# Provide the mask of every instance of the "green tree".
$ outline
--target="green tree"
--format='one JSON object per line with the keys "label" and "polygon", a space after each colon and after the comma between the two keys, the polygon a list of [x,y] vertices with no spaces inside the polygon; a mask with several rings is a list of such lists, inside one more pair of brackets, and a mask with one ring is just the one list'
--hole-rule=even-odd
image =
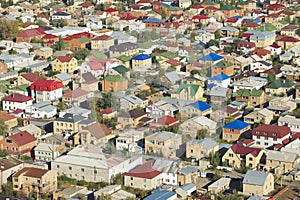
{"label": "green tree", "polygon": [[11,21],[6,19],[7,18],[1,18],[0,21],[0,39],[7,39],[11,40],[15,38],[18,33],[20,32],[19,29],[19,22],[15,21]]}
{"label": "green tree", "polygon": [[122,174],[120,173],[116,174],[113,178],[113,184],[119,185],[123,185],[123,180],[124,178]]}
{"label": "green tree", "polygon": [[0,119],[0,135],[5,136],[8,132],[8,125],[6,124],[5,123],[3,119]]}
{"label": "green tree", "polygon": [[167,18],[167,14],[165,10],[163,8],[161,11],[161,15],[162,19],[166,19]]}
{"label": "green tree", "polygon": [[64,42],[62,37],[60,35],[59,40],[60,41],[55,42],[53,46],[53,48],[55,51],[59,51],[63,49],[64,47]]}
{"label": "green tree", "polygon": [[18,126],[24,126],[24,118],[20,117],[17,118],[18,124]]}
{"label": "green tree", "polygon": [[270,70],[270,71],[267,78],[269,84],[270,83],[271,83],[275,81],[276,77],[275,71],[274,70]]}
{"label": "green tree", "polygon": [[211,166],[212,164],[214,168],[215,168],[221,164],[220,156],[219,152],[215,152],[217,153],[211,153],[210,156],[210,160]]}
{"label": "green tree", "polygon": [[210,40],[207,44],[208,47],[215,46],[219,47],[217,46],[219,46],[219,42],[216,40]]}
{"label": "green tree", "polygon": [[42,20],[38,20],[36,23],[39,27],[46,26],[48,24]]}
{"label": "green tree", "polygon": [[208,129],[200,129],[202,130],[198,130],[197,133],[197,139],[199,140],[204,139],[208,131],[206,130]]}
{"label": "green tree", "polygon": [[11,55],[13,55],[17,54],[17,51],[13,49],[12,49],[7,52]]}
{"label": "green tree", "polygon": [[84,48],[79,50],[75,52],[74,53],[73,55],[77,60],[81,61],[85,60],[85,59],[90,53],[90,51],[88,49]]}
{"label": "green tree", "polygon": [[0,157],[5,157],[9,155],[10,154],[6,151],[8,150],[0,150]]}
{"label": "green tree", "polygon": [[59,102],[57,106],[57,111],[60,112],[66,109],[65,108],[64,102]]}

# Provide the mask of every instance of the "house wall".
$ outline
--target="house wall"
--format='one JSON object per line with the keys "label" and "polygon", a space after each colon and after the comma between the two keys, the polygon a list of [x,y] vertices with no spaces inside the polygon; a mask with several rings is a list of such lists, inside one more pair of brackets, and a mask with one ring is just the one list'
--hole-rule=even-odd
{"label": "house wall", "polygon": [[57,100],[61,98],[62,96],[62,88],[58,88],[60,89],[53,90],[49,92],[50,91],[41,91],[31,90],[31,93],[33,98],[37,103],[40,102],[44,102],[44,101],[48,102]]}
{"label": "house wall", "polygon": [[152,64],[152,60],[150,57],[149,59],[141,60],[137,60],[133,59],[132,62],[132,66],[130,67],[134,70],[149,68],[151,68]]}
{"label": "house wall", "polygon": [[270,137],[260,136],[253,135],[252,139],[255,140],[255,146],[263,147],[266,148],[274,145],[275,144],[282,144],[282,143],[284,140],[289,138],[290,136],[290,134],[285,135],[284,137],[280,138],[274,138]]}
{"label": "house wall", "polygon": [[1,170],[0,175],[1,177],[0,182],[1,180],[0,184],[2,185],[7,183],[8,178],[10,178],[10,176],[24,167],[24,164],[22,163],[20,164],[15,166],[8,169],[4,171]]}
{"label": "house wall", "polygon": [[241,130],[235,129],[223,128],[222,132],[222,136],[224,140],[229,141],[235,141],[239,139],[240,135],[248,130],[250,130],[251,126],[247,126],[247,127]]}
{"label": "house wall", "polygon": [[58,59],[54,60],[52,63],[52,70],[55,71],[63,72],[72,73],[76,70],[78,69],[78,67],[77,60],[74,58],[72,58],[70,62],[62,62]]}
{"label": "house wall", "polygon": [[76,123],[68,122],[58,121],[54,121],[53,124],[53,133],[56,134],[62,134],[62,132],[70,130],[74,133],[78,132],[78,124]]}
{"label": "house wall", "polygon": [[231,148],[229,149],[228,149],[226,153],[223,155],[222,160],[223,163],[227,163],[228,165],[233,167],[236,168],[240,168],[241,164],[241,160],[239,156],[240,155],[235,154],[232,150]]}
{"label": "house wall", "polygon": [[296,164],[300,162],[300,159],[299,159],[295,162],[290,163],[281,161],[273,160],[269,160],[271,159],[266,158],[266,163],[265,168],[268,172],[269,171],[276,169],[275,172],[278,172],[275,174],[281,174],[279,175],[286,173],[295,169],[296,165]]}
{"label": "house wall", "polygon": [[270,124],[271,120],[272,122],[273,116],[273,115],[268,116],[264,116],[262,115],[257,112],[253,112],[249,114],[244,117],[244,121],[247,123],[251,124],[264,122],[264,124]]}
{"label": "house wall", "polygon": [[151,179],[140,178],[138,177],[124,176],[124,185],[130,187],[146,190],[149,190],[154,189],[162,185],[162,176],[160,173],[159,175]]}
{"label": "house wall", "polygon": [[123,91],[127,89],[128,87],[128,81],[120,82],[112,82],[105,80],[103,80],[102,83],[102,91],[112,91],[116,92],[119,91]]}
{"label": "house wall", "polygon": [[274,178],[272,174],[269,174],[266,179],[264,185],[255,185],[247,184],[243,183],[243,193],[246,195],[267,195],[272,191],[274,190]]}
{"label": "house wall", "polygon": [[24,109],[28,106],[31,106],[32,104],[32,100],[28,100],[30,101],[22,102],[16,102],[6,101],[2,101],[2,107],[4,111],[9,111],[11,112],[17,109],[26,110]]}
{"label": "house wall", "polygon": [[97,49],[101,50],[105,50],[109,49],[109,47],[114,45],[114,39],[110,39],[112,40],[91,40],[91,46],[92,50]]}
{"label": "house wall", "polygon": [[197,144],[193,144],[187,143],[186,148],[186,158],[195,157],[199,159],[206,157],[209,157],[210,153],[214,153],[218,151],[219,149],[219,145],[217,145],[214,147],[210,149],[207,149],[202,146],[202,145],[195,143]]}

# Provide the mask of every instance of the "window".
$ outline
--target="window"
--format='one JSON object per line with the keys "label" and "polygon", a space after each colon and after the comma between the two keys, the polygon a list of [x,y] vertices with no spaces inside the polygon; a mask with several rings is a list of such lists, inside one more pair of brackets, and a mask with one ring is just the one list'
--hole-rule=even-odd
{"label": "window", "polygon": [[191,153],[193,153],[193,149],[191,149]]}
{"label": "window", "polygon": [[268,140],[268,137],[265,137],[265,140]]}
{"label": "window", "polygon": [[59,165],[56,166],[59,170],[60,166]]}
{"label": "window", "polygon": [[257,139],[260,139],[260,136],[257,136]]}
{"label": "window", "polygon": [[234,129],[230,129],[230,132],[234,132]]}
{"label": "window", "polygon": [[231,153],[230,152],[229,157],[233,157],[233,154]]}
{"label": "window", "polygon": [[170,182],[170,180],[168,179],[166,179],[166,182]]}
{"label": "window", "polygon": [[273,138],[273,141],[277,141],[277,138]]}
{"label": "window", "polygon": [[251,157],[248,159],[251,161],[254,159]]}
{"label": "window", "polygon": [[148,181],[146,180],[148,179],[144,179],[144,182]]}
{"label": "window", "polygon": [[84,168],[81,168],[81,172],[84,172]]}
{"label": "window", "polygon": [[133,177],[131,177],[130,180],[133,180]]}
{"label": "window", "polygon": [[69,166],[69,170],[72,170],[72,168],[73,167]]}
{"label": "window", "polygon": [[266,142],[263,144],[266,146],[268,146],[268,143]]}

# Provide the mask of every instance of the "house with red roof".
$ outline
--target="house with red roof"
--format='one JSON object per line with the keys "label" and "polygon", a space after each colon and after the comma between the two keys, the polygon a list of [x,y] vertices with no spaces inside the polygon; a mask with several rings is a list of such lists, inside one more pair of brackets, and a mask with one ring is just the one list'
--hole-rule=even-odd
{"label": "house with red roof", "polygon": [[150,160],[145,163],[136,167],[128,172],[124,174],[124,185],[128,187],[131,187],[146,190],[151,190],[156,188],[162,185],[162,172],[157,170],[153,169],[153,167],[155,160]]}
{"label": "house with red roof", "polygon": [[241,41],[237,43],[237,51],[248,52],[253,51],[255,48],[255,43],[251,42],[243,41]]}
{"label": "house with red roof", "polygon": [[106,15],[117,16],[119,14],[118,10],[115,10],[117,9],[110,7],[112,8],[108,8],[108,9],[104,11],[108,14]]}
{"label": "house with red roof", "polygon": [[255,140],[255,146],[267,148],[277,144],[283,144],[287,141],[288,141],[291,135],[291,130],[290,128],[286,126],[282,126],[272,125],[263,124],[257,127],[252,130],[252,139]]}
{"label": "house with red roof", "polygon": [[150,127],[156,129],[156,128],[165,127],[173,127],[179,124],[179,120],[176,118],[166,115],[167,116],[164,116],[154,120],[154,121],[150,123]]}
{"label": "house with red roof", "polygon": [[101,50],[108,50],[110,46],[113,46],[114,44],[114,38],[110,36],[104,34],[102,35],[93,37],[91,40],[91,49],[94,50],[96,49]]}
{"label": "house with red roof", "polygon": [[257,48],[251,52],[251,55],[256,55],[260,58],[265,61],[271,57],[271,51],[268,50],[263,48]]}
{"label": "house with red roof", "polygon": [[203,25],[208,25],[210,22],[210,17],[205,15],[196,15],[192,17],[192,20],[193,22],[199,24],[197,23],[201,23]]}
{"label": "house with red roof", "polygon": [[283,11],[285,9],[285,5],[281,4],[272,4],[268,6],[267,9],[269,14],[276,13],[280,11]]}
{"label": "house with red roof", "polygon": [[4,120],[2,121],[8,126],[8,130],[10,130],[14,127],[18,126],[18,121],[16,116],[15,118],[15,116],[4,111],[1,111],[0,114],[0,120]]}
{"label": "house with red roof", "polygon": [[40,28],[37,28],[33,29],[25,30],[21,32],[18,34],[17,34],[16,38],[16,42],[26,42],[30,43],[33,40],[37,40],[37,41],[41,40],[46,33]]}
{"label": "house with red roof", "polygon": [[288,36],[284,36],[286,35],[282,36],[278,39],[278,45],[285,49],[289,49],[295,46],[296,46],[300,45],[300,40],[294,37]]}
{"label": "house with red roof", "polygon": [[0,149],[3,150],[7,150],[9,154],[16,155],[22,155],[31,156],[31,152],[33,148],[37,145],[37,140],[33,135],[26,131],[22,131],[15,134],[2,139],[1,141],[0,139]]}
{"label": "house with red roof", "polygon": [[16,93],[5,97],[2,100],[2,107],[4,111],[7,111],[12,112],[18,109],[25,110],[25,107],[32,105],[33,100],[32,99],[31,97]]}
{"label": "house with red roof", "polygon": [[30,72],[31,73],[23,74],[19,75],[17,79],[17,84],[18,86],[27,84],[29,85],[36,81],[37,80],[41,79],[37,74]]}
{"label": "house with red roof", "polygon": [[282,34],[280,35],[285,35],[287,36],[299,38],[299,35],[297,33],[299,29],[299,27],[295,25],[289,25],[285,26],[282,28],[280,33]]}
{"label": "house with red roof", "polygon": [[280,55],[282,52],[282,47],[274,43],[274,44],[271,45],[267,47],[265,47],[265,49],[271,51],[271,55]]}
{"label": "house with red roof", "polygon": [[51,80],[47,80],[39,79],[30,85],[31,95],[35,102],[49,102],[59,100],[61,97],[62,99],[62,90],[63,86],[62,82]]}
{"label": "house with red roof", "polygon": [[265,151],[259,148],[257,148],[249,147],[242,143],[238,143],[240,144],[233,144],[226,152],[223,156],[222,159],[222,163],[227,163],[228,166],[231,166],[235,168],[241,168],[242,162],[244,162],[246,166],[247,167],[251,169],[255,169],[259,164],[265,153]]}
{"label": "house with red roof", "polygon": [[90,72],[94,76],[97,78],[100,78],[104,73],[107,69],[111,69],[117,66],[118,66],[118,64],[116,60],[110,59],[98,58],[94,57],[90,57],[87,61],[82,64],[81,69],[82,74]]}
{"label": "house with red roof", "polygon": [[117,117],[118,112],[114,109],[112,108],[105,108],[107,109],[102,109],[97,112],[101,115],[101,117],[104,119],[111,119]]}
{"label": "house with red roof", "polygon": [[225,26],[237,27],[241,25],[242,20],[238,18],[231,17],[226,19],[224,25],[225,23]]}
{"label": "house with red roof", "polygon": [[62,101],[70,104],[77,104],[77,105],[87,100],[88,96],[91,96],[91,93],[82,89],[79,87],[74,90],[68,92],[64,94],[63,93],[62,100]]}
{"label": "house with red roof", "polygon": [[59,56],[54,60],[52,62],[52,70],[55,71],[61,72],[72,73],[77,70],[78,70],[78,66],[77,59],[75,57],[71,56]]}

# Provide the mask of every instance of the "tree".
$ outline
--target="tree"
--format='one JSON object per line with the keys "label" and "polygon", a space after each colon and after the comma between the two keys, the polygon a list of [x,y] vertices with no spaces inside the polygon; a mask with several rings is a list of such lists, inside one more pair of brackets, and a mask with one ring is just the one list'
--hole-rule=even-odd
{"label": "tree", "polygon": [[275,81],[276,77],[275,71],[274,70],[270,70],[270,71],[267,78],[269,84],[270,83],[271,83]]}
{"label": "tree", "polygon": [[17,51],[13,49],[11,49],[8,51],[10,55],[13,55],[17,54]]}
{"label": "tree", "polygon": [[198,140],[203,139],[204,139],[208,131],[206,130],[208,129],[202,129],[198,131],[197,132],[197,138]]}
{"label": "tree", "polygon": [[210,156],[210,160],[211,166],[212,164],[214,168],[215,168],[220,165],[221,161],[220,159],[220,155],[219,152],[214,152],[216,153],[211,153]]}
{"label": "tree", "polygon": [[54,43],[53,47],[55,51],[59,51],[63,49],[64,47],[64,42],[62,37],[60,35],[59,40],[59,41],[55,43]]}
{"label": "tree", "polygon": [[24,126],[24,118],[20,117],[17,118],[18,124],[18,126]]}
{"label": "tree", "polygon": [[5,123],[3,119],[0,119],[0,135],[5,136],[8,132],[8,125],[6,124]]}
{"label": "tree", "polygon": [[7,39],[11,40],[15,38],[15,37],[19,32],[19,22],[15,21],[11,21],[6,19],[7,18],[1,18],[0,21],[0,38],[3,39]]}
{"label": "tree", "polygon": [[207,44],[208,47],[215,46],[219,47],[217,46],[219,46],[219,42],[216,40],[210,40]]}
{"label": "tree", "polygon": [[84,48],[79,50],[75,52],[74,53],[73,55],[77,60],[81,61],[85,60],[85,59],[90,53],[90,51],[88,49]]}
{"label": "tree", "polygon": [[124,178],[122,174],[120,173],[116,174],[113,178],[113,184],[119,185],[123,185],[123,178]]}
{"label": "tree", "polygon": [[10,154],[6,151],[8,150],[0,150],[0,157],[5,157],[9,155]]}
{"label": "tree", "polygon": [[57,111],[59,112],[65,110],[65,107],[64,102],[59,102],[57,106]]}
{"label": "tree", "polygon": [[162,19],[166,19],[167,18],[167,14],[165,10],[163,8],[161,11],[161,15]]}

